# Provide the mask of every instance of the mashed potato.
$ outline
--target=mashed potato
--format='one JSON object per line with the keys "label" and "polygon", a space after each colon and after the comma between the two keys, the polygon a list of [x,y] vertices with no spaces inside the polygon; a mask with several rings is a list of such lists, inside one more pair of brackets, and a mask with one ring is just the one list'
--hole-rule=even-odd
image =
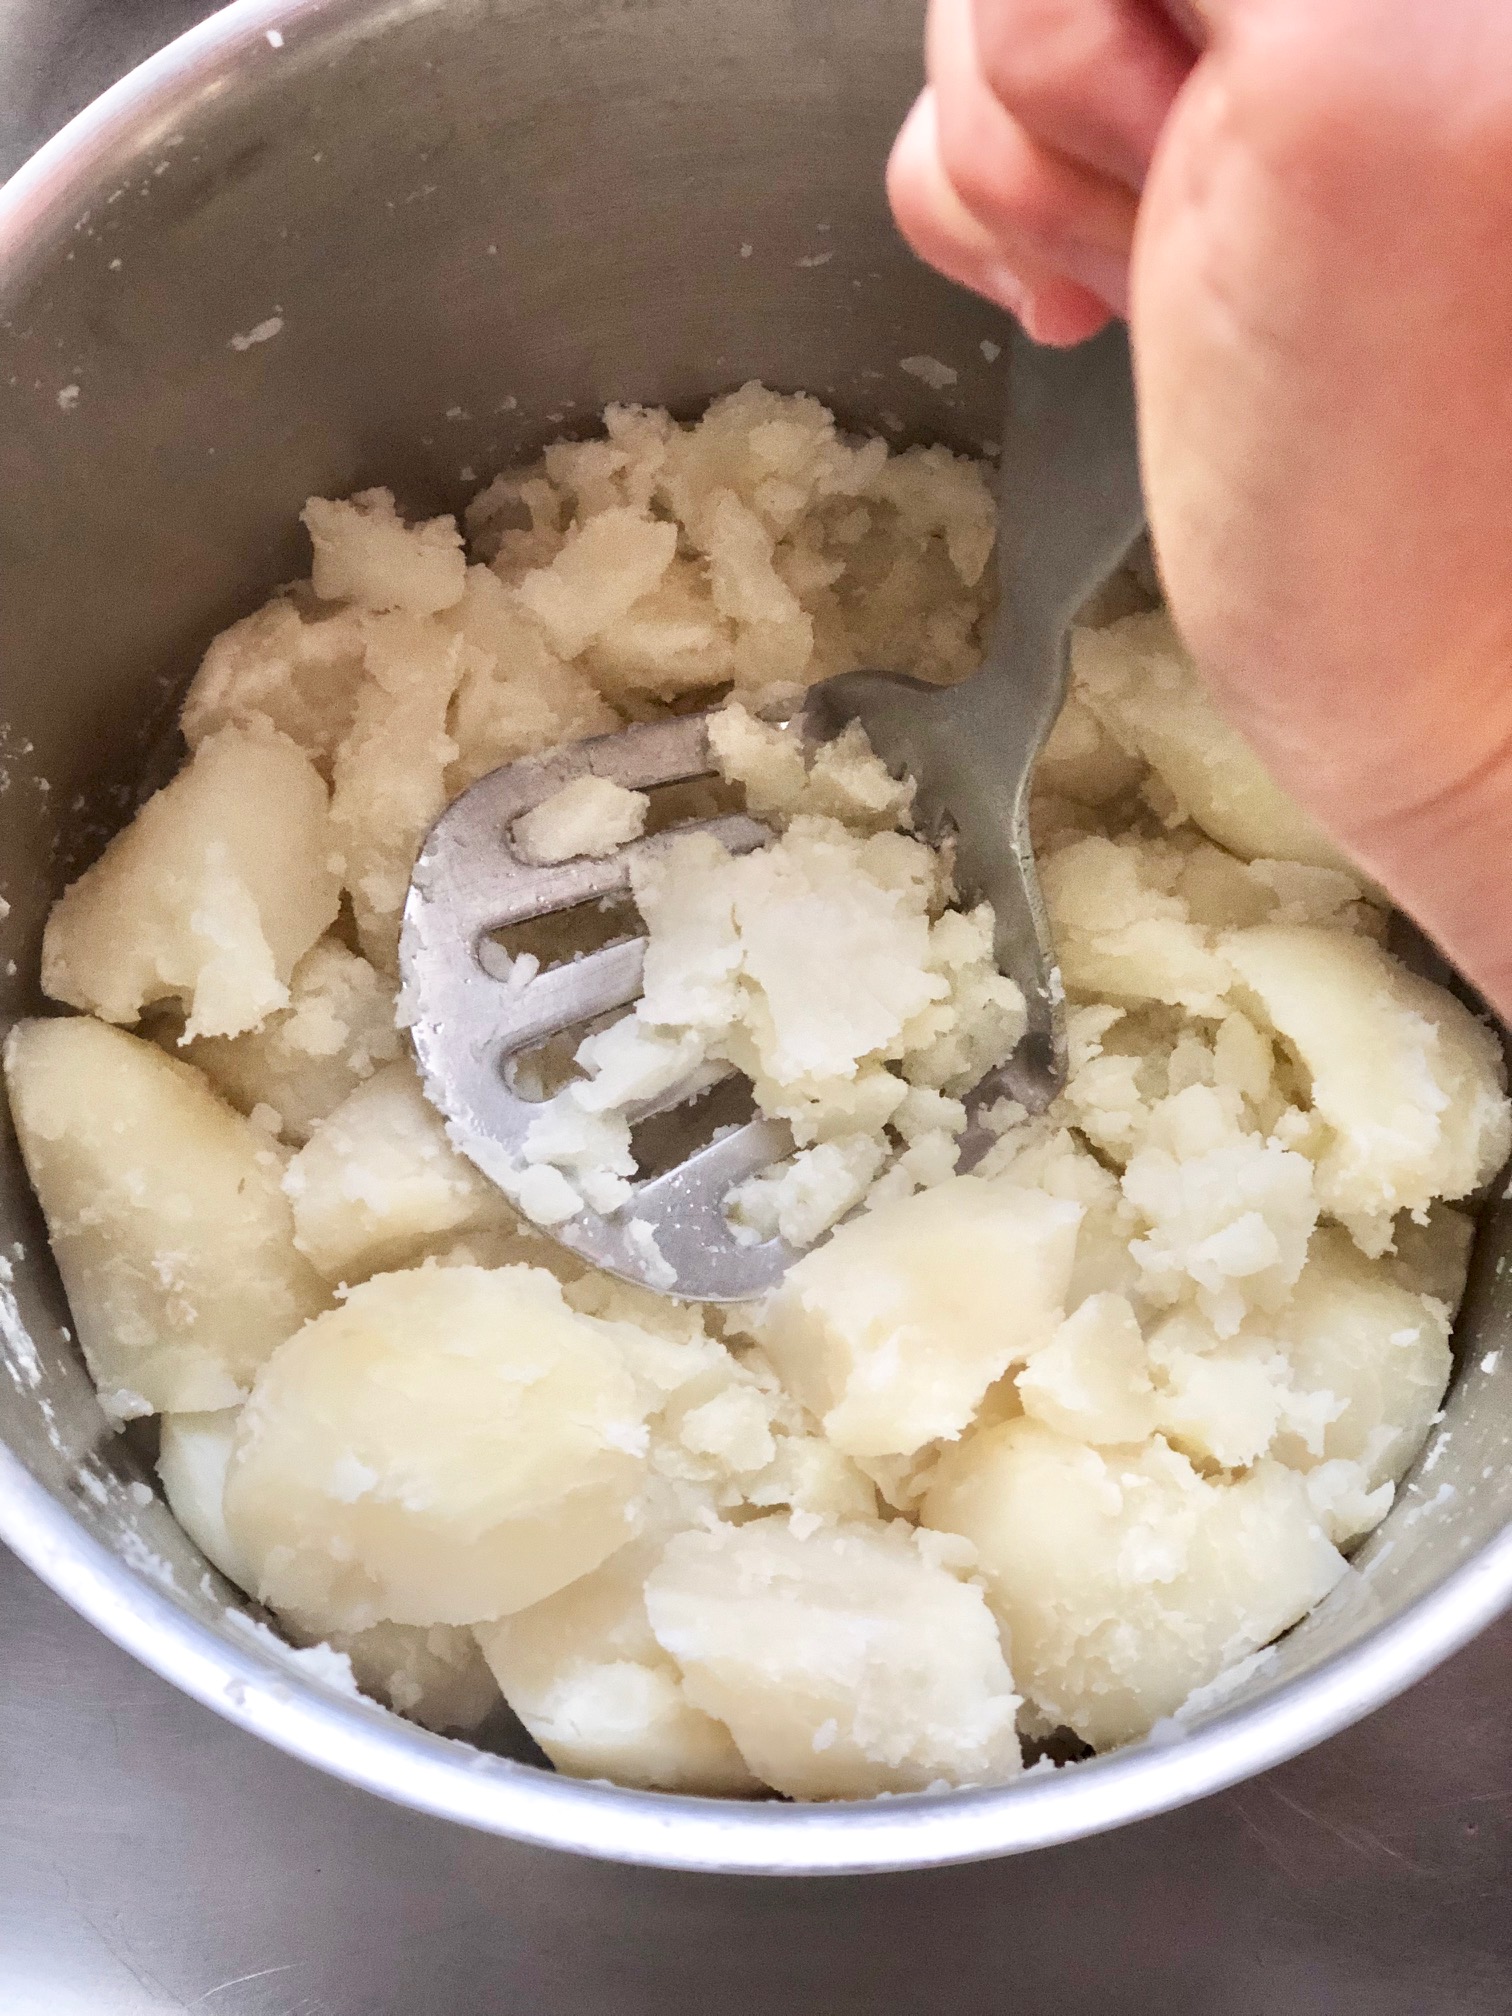
{"label": "mashed potato", "polygon": [[[307,504],[313,574],[216,639],[184,705],[187,764],[57,903],[46,932],[43,984],[80,1016],[21,1024],[4,1053],[13,1114],[101,1399],[111,1417],[160,1416],[160,1477],[174,1513],[227,1580],[273,1608],[296,1644],[331,1643],[369,1693],[433,1729],[475,1731],[503,1698],[561,1770],[674,1791],[821,1799],[1009,1779],[1028,1740],[1061,1728],[1100,1748],[1130,1741],[1305,1614],[1344,1572],[1343,1550],[1383,1518],[1445,1392],[1474,1200],[1512,1139],[1499,1045],[1467,1008],[1390,957],[1381,903],[1213,712],[1163,613],[1143,611],[1075,634],[1072,691],[1038,769],[1033,824],[1068,995],[1069,1083],[1050,1113],[992,1108],[962,1174],[968,1093],[1023,1032],[1023,1000],[993,965],[991,912],[966,907],[858,728],[815,751],[780,723],[805,684],[862,665],[949,682],[974,669],[991,605],[992,501],[980,468],[956,456],[845,438],[818,402],[746,386],[690,425],[632,407],[483,490],[465,517],[408,524],[387,490]],[[398,921],[415,852],[440,809],[491,767],[694,700],[710,705],[719,770],[774,840],[737,859],[704,836],[674,839],[633,884],[648,938],[643,998],[585,1038],[541,1109],[512,1200],[461,1158],[422,1093],[396,1017]],[[641,1103],[733,1071],[794,1134],[795,1154],[730,1197],[738,1232],[811,1248],[759,1308],[690,1308],[594,1272],[531,1224],[622,1201],[635,1170],[630,1127]],[[540,864],[608,851],[647,828],[647,797],[590,779],[535,808],[509,837]]]}

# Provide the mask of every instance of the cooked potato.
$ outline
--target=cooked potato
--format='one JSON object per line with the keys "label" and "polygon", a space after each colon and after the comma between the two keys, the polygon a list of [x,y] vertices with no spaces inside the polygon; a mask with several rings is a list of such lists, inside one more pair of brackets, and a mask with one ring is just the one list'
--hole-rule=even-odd
{"label": "cooked potato", "polygon": [[225,1517],[233,1542],[256,1569],[256,1595],[283,1614],[318,1630],[361,1630],[381,1620],[425,1626],[484,1622],[537,1602],[596,1566],[625,1541],[645,1466],[644,1406],[611,1328],[569,1311],[552,1276],[533,1268],[427,1268],[375,1277],[288,1341],[264,1367],[242,1416],[225,1495]]}
{"label": "cooked potato", "polygon": [[790,1270],[771,1299],[757,1331],[784,1384],[818,1417],[834,1446],[858,1456],[907,1455],[934,1438],[959,1436],[991,1382],[1050,1336],[1061,1317],[1074,1259],[1082,1206],[1035,1191],[965,1175],[854,1219]]}
{"label": "cooked potato", "polygon": [[1322,1204],[1347,1225],[1364,1251],[1375,1257],[1388,1249],[1395,1214],[1468,1195],[1497,1171],[1512,1142],[1501,1051],[1494,1035],[1445,990],[1417,977],[1368,939],[1314,927],[1263,927],[1233,934],[1224,947],[1265,1021],[1289,1046],[1309,1075],[1311,1104],[1329,1132],[1318,1162],[1317,1189]]}
{"label": "cooked potato", "polygon": [[234,1406],[273,1350],[328,1302],[328,1290],[294,1245],[292,1216],[280,1187],[281,1162],[266,1137],[217,1098],[200,1075],[144,1041],[85,1017],[18,1023],[5,1045],[5,1073],[12,1111],[31,1182],[41,1203],[81,1347],[107,1413],[118,1420],[160,1411],[193,1412]]}
{"label": "cooked potato", "polygon": [[449,515],[407,527],[398,515],[392,493],[379,487],[355,495],[348,500],[309,499],[301,515],[313,545],[313,590],[321,600],[348,601],[369,612],[400,611],[426,617],[453,606],[462,596],[466,567],[461,537],[454,520]]}
{"label": "cooked potato", "polygon": [[1075,629],[1071,646],[1073,674],[1079,695],[1125,748],[1147,761],[1184,811],[1210,836],[1246,860],[1263,856],[1344,869],[1350,865],[1323,832],[1270,778],[1243,740],[1219,715],[1165,611],[1131,615],[1101,630]]}
{"label": "cooked potato", "polygon": [[982,1430],[945,1454],[923,1506],[925,1524],[967,1537],[975,1546],[994,1608],[1007,1631],[1017,1683],[1042,1714],[1100,1747],[1133,1740],[1235,1661],[1266,1644],[1313,1607],[1344,1571],[1344,1563],[1319,1526],[1300,1476],[1266,1461],[1235,1481],[1209,1481],[1159,1438],[1133,1446],[1098,1451],[1025,1417]]}
{"label": "cooked potato", "polygon": [[478,1642],[511,1707],[558,1769],[576,1775],[666,1791],[740,1795],[760,1789],[723,1725],[691,1704],[676,1666],[651,1632],[643,1597],[646,1577],[661,1555],[666,1535],[657,1534],[621,1549],[595,1570],[543,1601],[493,1624],[477,1627]]}
{"label": "cooked potato", "polygon": [[226,1474],[234,1448],[239,1408],[233,1407],[210,1412],[164,1414],[161,1421],[157,1470],[171,1511],[200,1550],[228,1581],[250,1594],[255,1586],[255,1569],[237,1548],[226,1525],[223,1500]]}
{"label": "cooked potato", "polygon": [[962,1583],[907,1528],[876,1523],[828,1527],[801,1537],[786,1520],[766,1519],[674,1536],[645,1583],[645,1603],[655,1638],[680,1669],[687,1698],[729,1728],[747,1765],[759,1779],[794,1798],[831,1798],[1000,1781],[1022,1765],[1015,1718],[1019,1702],[993,1620],[979,1590]]}
{"label": "cooked potato", "polygon": [[52,908],[43,940],[42,979],[48,995],[116,1023],[133,1023],[155,1002],[182,1004],[190,1036],[235,1036],[286,1004],[293,967],[334,920],[339,905],[340,865],[324,784],[305,756],[284,736],[229,726],[208,737],[171,783],[156,794]]}
{"label": "cooked potato", "polygon": [[308,951],[290,975],[288,1006],[270,1015],[258,1029],[233,1038],[203,1038],[179,1046],[184,1059],[203,1071],[231,1104],[248,1114],[261,1105],[276,1114],[285,1140],[301,1145],[352,1090],[401,1056],[402,1038],[396,1026],[393,988],[365,959],[328,935]]}
{"label": "cooked potato", "polygon": [[1133,1309],[1125,1297],[1108,1292],[1090,1295],[1033,1355],[1014,1381],[1024,1412],[1073,1438],[1096,1444],[1139,1442],[1154,1431],[1157,1413],[1146,1345]]}
{"label": "cooked potato", "polygon": [[363,617],[358,610],[322,608],[318,616],[307,616],[290,597],[281,595],[219,635],[210,646],[185,699],[179,722],[191,750],[228,725],[256,733],[279,732],[294,742],[328,780],[334,752],[350,728],[365,667]]}
{"label": "cooked potato", "polygon": [[316,1125],[284,1176],[284,1190],[292,1205],[296,1244],[326,1280],[353,1282],[418,1257],[427,1245],[448,1234],[512,1218],[498,1189],[450,1145],[441,1116],[424,1095],[412,1063],[401,1058],[358,1085],[334,1111]]}

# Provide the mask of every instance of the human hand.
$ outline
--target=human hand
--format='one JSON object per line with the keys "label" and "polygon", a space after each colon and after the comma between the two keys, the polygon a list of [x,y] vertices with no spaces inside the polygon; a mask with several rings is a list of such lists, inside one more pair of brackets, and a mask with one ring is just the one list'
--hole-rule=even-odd
{"label": "human hand", "polygon": [[1500,0],[1207,0],[1201,55],[1153,0],[933,0],[928,41],[930,85],[894,150],[889,184],[901,227],[926,258],[1014,310],[1041,341],[1075,342],[1127,307],[1134,342],[1147,507],[1172,612],[1225,708],[1286,786],[1322,819],[1505,1011],[1512,1011],[1512,928],[1501,921],[1512,841],[1512,13]]}

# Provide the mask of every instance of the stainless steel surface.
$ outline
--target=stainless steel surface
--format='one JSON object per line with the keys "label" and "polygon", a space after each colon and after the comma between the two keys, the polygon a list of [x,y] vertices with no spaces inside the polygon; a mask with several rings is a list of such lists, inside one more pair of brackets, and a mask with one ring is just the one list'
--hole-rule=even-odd
{"label": "stainless steel surface", "polygon": [[[136,775],[200,641],[294,568],[293,512],[305,494],[393,476],[411,509],[459,501],[471,478],[615,395],[683,405],[750,374],[816,388],[853,420],[892,411],[900,426],[966,443],[992,422],[1001,395],[977,351],[987,312],[912,266],[888,230],[876,169],[918,71],[912,0],[753,8],[733,0],[318,0],[301,7],[243,0],[85,116],[0,196],[0,638],[7,777],[0,851],[10,1012],[29,1008],[41,916],[68,867],[126,807],[120,781]],[[662,1798],[579,1784],[440,1740],[325,1690],[221,1607],[226,1595],[151,1492],[138,1444],[110,1436],[66,1333],[66,1313],[13,1152],[0,1165],[8,1289],[0,1305],[0,1532],[77,1610],[227,1719],[361,1787],[480,1828],[637,1861],[774,1871],[893,1867],[1042,1846],[1178,1805],[1246,1777],[1341,1728],[1419,1677],[1494,1617],[1512,1594],[1512,1357],[1505,1266],[1512,1208],[1498,1201],[1480,1242],[1456,1385],[1422,1466],[1344,1584],[1233,1697],[1184,1736],[997,1791],[819,1809]],[[958,365],[958,383],[937,399],[895,365],[923,353]],[[1049,1857],[1020,1878],[1029,1899],[1066,1858]],[[1063,1933],[1071,1964],[1080,1952],[1081,1913]]]}
{"label": "stainless steel surface", "polygon": [[918,780],[916,811],[922,830],[955,833],[958,883],[969,898],[994,904],[997,966],[1021,985],[1029,1022],[1019,1049],[998,1075],[1003,1089],[1036,1113],[1048,1105],[1065,1081],[1064,999],[1028,832],[1032,768],[1064,699],[1071,621],[1128,555],[1144,526],[1132,388],[1125,331],[1119,324],[1070,353],[1020,346],[1010,378],[998,504],[999,609],[983,666],[969,681],[944,690],[896,675],[861,672],[826,681],[809,696],[810,715],[829,733],[856,718],[889,768]]}
{"label": "stainless steel surface", "polygon": [[1512,1718],[1505,1713],[1512,1619],[1502,1622],[1410,1694],[1309,1756],[1177,1814],[1041,1855],[914,1875],[756,1882],[618,1867],[522,1847],[409,1814],[310,1771],[220,1721],[123,1656],[0,1551],[0,2012],[8,2016],[824,2016],[1505,2016],[1512,1968]]}
{"label": "stainless steel surface", "polygon": [[[707,778],[716,768],[702,713],[577,742],[546,757],[524,759],[483,776],[442,814],[420,851],[405,904],[399,962],[414,1046],[427,1094],[447,1119],[454,1143],[511,1196],[528,1173],[527,1138],[543,1106],[513,1089],[509,1068],[532,1047],[631,1003],[641,991],[645,937],[618,937],[569,961],[530,972],[496,945],[491,933],[628,893],[634,866],[661,853],[677,834],[707,833],[737,853],[771,840],[771,829],[741,813],[718,814],[637,839],[607,856],[534,867],[514,851],[509,836],[516,819],[570,782],[591,775],[637,790]],[[722,1206],[731,1187],[793,1150],[787,1126],[757,1116],[716,1140],[697,1134],[697,1110],[684,1107],[686,1131],[673,1166],[634,1184],[626,1201],[603,1211],[588,1206],[548,1228],[554,1238],[613,1274],[689,1299],[735,1301],[753,1298],[772,1286],[796,1256],[778,1238],[747,1246],[736,1242]],[[701,1065],[635,1116],[640,1120],[676,1106],[715,1082]]]}
{"label": "stainless steel surface", "polygon": [[[893,772],[914,779],[919,830],[936,843],[951,835],[962,894],[994,904],[998,967],[1022,987],[1029,1023],[1018,1049],[987,1081],[991,1096],[1010,1094],[1037,1113],[1060,1091],[1065,1076],[1064,999],[1028,832],[1030,774],[1065,695],[1071,621],[1128,555],[1143,525],[1132,386],[1125,333],[1118,326],[1070,354],[1022,346],[1009,380],[997,541],[1001,600],[984,662],[972,679],[946,690],[897,674],[857,670],[811,688],[801,714],[806,731],[823,741],[857,721]],[[636,865],[664,851],[676,833],[705,832],[737,852],[769,841],[770,830],[737,814],[703,819],[630,842],[609,856],[533,866],[513,848],[514,821],[571,782],[593,776],[636,790],[706,778],[717,769],[702,714],[585,740],[553,756],[514,762],[480,779],[440,817],[418,856],[405,908],[399,960],[425,1092],[446,1117],[454,1143],[513,1198],[529,1178],[529,1138],[543,1108],[514,1088],[509,1071],[528,1050],[630,1004],[641,990],[645,938],[619,936],[556,966],[511,960],[493,934],[628,893]],[[767,1291],[798,1256],[779,1239],[738,1242],[724,1209],[732,1187],[793,1151],[788,1127],[760,1115],[714,1134],[687,1109],[673,1165],[551,1223],[553,1238],[616,1275],[684,1298],[742,1302]],[[711,1081],[701,1065],[638,1118],[684,1103]],[[968,1168],[990,1142],[985,1129],[973,1128],[960,1163]]]}

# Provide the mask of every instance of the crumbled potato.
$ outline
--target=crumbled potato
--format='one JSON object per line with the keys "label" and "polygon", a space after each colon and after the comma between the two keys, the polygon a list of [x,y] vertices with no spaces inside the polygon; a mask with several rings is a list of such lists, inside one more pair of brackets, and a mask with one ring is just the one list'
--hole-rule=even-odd
{"label": "crumbled potato", "polygon": [[321,600],[346,602],[366,611],[402,611],[415,616],[431,616],[454,605],[462,595],[466,565],[461,536],[453,519],[444,516],[408,528],[398,516],[391,491],[379,488],[360,493],[345,501],[309,499],[302,516],[313,545],[313,591]]}
{"label": "crumbled potato", "polygon": [[944,1456],[923,1505],[924,1523],[971,1540],[1012,1651],[1016,1681],[1040,1712],[1100,1747],[1133,1739],[1236,1661],[1268,1642],[1313,1607],[1344,1571],[1344,1563],[1317,1523],[1302,1479],[1275,1462],[1261,1462],[1237,1479],[1208,1480],[1161,1439],[1104,1450],[1061,1435],[1039,1421],[1023,1418],[978,1431]]}
{"label": "crumbled potato", "polygon": [[415,1259],[438,1237],[510,1219],[508,1208],[494,1186],[450,1146],[441,1116],[425,1097],[412,1064],[403,1059],[388,1065],[357,1087],[312,1132],[308,1142],[292,1160],[282,1182],[293,1209],[296,1245],[327,1280],[353,1282]]}
{"label": "crumbled potato", "polygon": [[854,1219],[792,1269],[773,1295],[758,1325],[762,1343],[784,1383],[819,1420],[833,1445],[856,1456],[909,1455],[930,1440],[959,1436],[990,1384],[1049,1337],[1060,1319],[1071,1275],[1082,1208],[1072,1201],[964,1175]]}
{"label": "crumbled potato", "polygon": [[728,1796],[761,1790],[723,1725],[691,1703],[676,1666],[652,1633],[643,1596],[647,1575],[662,1556],[664,1534],[630,1543],[598,1568],[547,1599],[476,1631],[483,1653],[512,1707],[552,1761],[563,1771],[651,1789]]}
{"label": "crumbled potato", "polygon": [[[992,911],[962,909],[949,858],[913,832],[913,780],[890,775],[858,725],[816,748],[803,730],[802,687],[862,665],[948,682],[977,666],[993,604],[994,507],[982,468],[958,456],[846,438],[819,402],[748,385],[685,425],[651,409],[610,407],[601,439],[558,443],[479,493],[465,519],[406,525],[388,491],[308,503],[314,570],[211,645],[183,707],[192,759],[55,907],[44,951],[48,990],[152,1040],[83,1020],[20,1025],[6,1050],[13,1109],[101,1400],[116,1418],[162,1409],[160,1476],[180,1522],[235,1584],[271,1605],[295,1645],[329,1645],[371,1695],[435,1730],[476,1731],[505,1696],[560,1769],[671,1791],[826,1798],[1001,1780],[1019,1768],[1019,1738],[1069,1726],[1100,1748],[1132,1740],[1305,1613],[1342,1573],[1341,1553],[1382,1520],[1441,1403],[1478,1195],[1512,1140],[1499,1047],[1456,1000],[1388,957],[1385,903],[1270,781],[1211,705],[1144,581],[1112,583],[1073,638],[1071,691],[1035,774],[1031,824],[1068,996],[1069,1081],[1046,1114],[973,1094],[1024,1031],[1024,1002],[995,966]],[[634,881],[648,937],[643,998],[578,1042],[572,1078],[550,1075],[507,1199],[455,1150],[404,1052],[395,970],[400,917],[416,854],[442,808],[489,769],[665,712],[704,703],[718,773],[775,837],[741,858],[690,835],[648,850]],[[735,1071],[794,1135],[794,1152],[724,1200],[735,1237],[817,1244],[763,1305],[691,1307],[605,1276],[536,1229],[630,1197],[633,1117]],[[645,830],[646,799],[590,777],[516,822],[513,844],[542,862],[619,847]]]}
{"label": "crumbled potato", "polygon": [[552,865],[583,856],[604,857],[641,835],[650,804],[646,796],[599,776],[585,775],[568,783],[515,821],[511,837],[516,851],[532,865]]}
{"label": "crumbled potato", "polygon": [[1021,1762],[1015,1719],[1020,1701],[982,1592],[959,1581],[918,1536],[894,1525],[839,1526],[802,1536],[785,1520],[767,1519],[674,1536],[645,1583],[645,1603],[654,1637],[680,1670],[687,1698],[729,1729],[745,1762],[761,1781],[796,1798],[827,1798],[999,1781],[1016,1774]]}
{"label": "crumbled potato", "polygon": [[329,1299],[324,1284],[294,1247],[291,1212],[280,1188],[281,1161],[265,1136],[218,1099],[200,1075],[145,1041],[84,1017],[19,1023],[7,1039],[4,1062],[10,1103],[30,1179],[42,1206],[80,1342],[107,1414],[118,1421],[159,1411],[203,1411],[235,1405],[268,1355]]}
{"label": "crumbled potato", "polygon": [[306,952],[290,976],[288,1006],[269,1015],[257,1029],[234,1038],[208,1037],[181,1044],[181,1051],[239,1111],[249,1114],[260,1107],[276,1113],[283,1139],[300,1146],[349,1093],[402,1054],[392,988],[366,960],[329,935]]}
{"label": "crumbled potato", "polygon": [[183,1005],[189,1036],[236,1036],[286,1004],[293,967],[335,919],[339,901],[339,857],[324,784],[303,754],[281,735],[227,727],[203,740],[190,763],[147,803],[92,867],[69,886],[49,915],[43,946],[43,986],[50,996],[118,1024],[135,1023],[148,1006],[168,1000]]}
{"label": "crumbled potato", "polygon": [[1292,1049],[1309,1075],[1311,1105],[1327,1131],[1317,1165],[1318,1197],[1372,1257],[1387,1250],[1398,1211],[1424,1211],[1433,1200],[1466,1197],[1496,1172],[1512,1143],[1502,1058],[1495,1036],[1446,991],[1412,974],[1369,940],[1318,929],[1270,927],[1235,933],[1225,951],[1264,1020]]}
{"label": "crumbled potato", "polygon": [[626,1539],[645,1464],[644,1408],[612,1329],[568,1309],[553,1278],[538,1269],[453,1267],[379,1275],[290,1339],[264,1366],[241,1417],[225,1494],[225,1519],[234,1544],[254,1567],[258,1598],[321,1635],[387,1621],[425,1626],[484,1622],[539,1601],[599,1564]]}
{"label": "crumbled potato", "polygon": [[1242,859],[1273,858],[1347,870],[1349,865],[1335,846],[1273,782],[1241,738],[1218,714],[1166,613],[1133,614],[1101,630],[1079,629],[1072,634],[1072,672],[1079,696],[1121,746],[1150,765],[1185,816]]}
{"label": "crumbled potato", "polygon": [[234,726],[252,733],[280,733],[296,744],[329,782],[331,760],[350,729],[364,668],[365,636],[362,612],[347,606],[308,615],[289,597],[278,596],[252,615],[231,626],[212,642],[184,701],[180,719],[184,737],[192,751],[223,727]]}

